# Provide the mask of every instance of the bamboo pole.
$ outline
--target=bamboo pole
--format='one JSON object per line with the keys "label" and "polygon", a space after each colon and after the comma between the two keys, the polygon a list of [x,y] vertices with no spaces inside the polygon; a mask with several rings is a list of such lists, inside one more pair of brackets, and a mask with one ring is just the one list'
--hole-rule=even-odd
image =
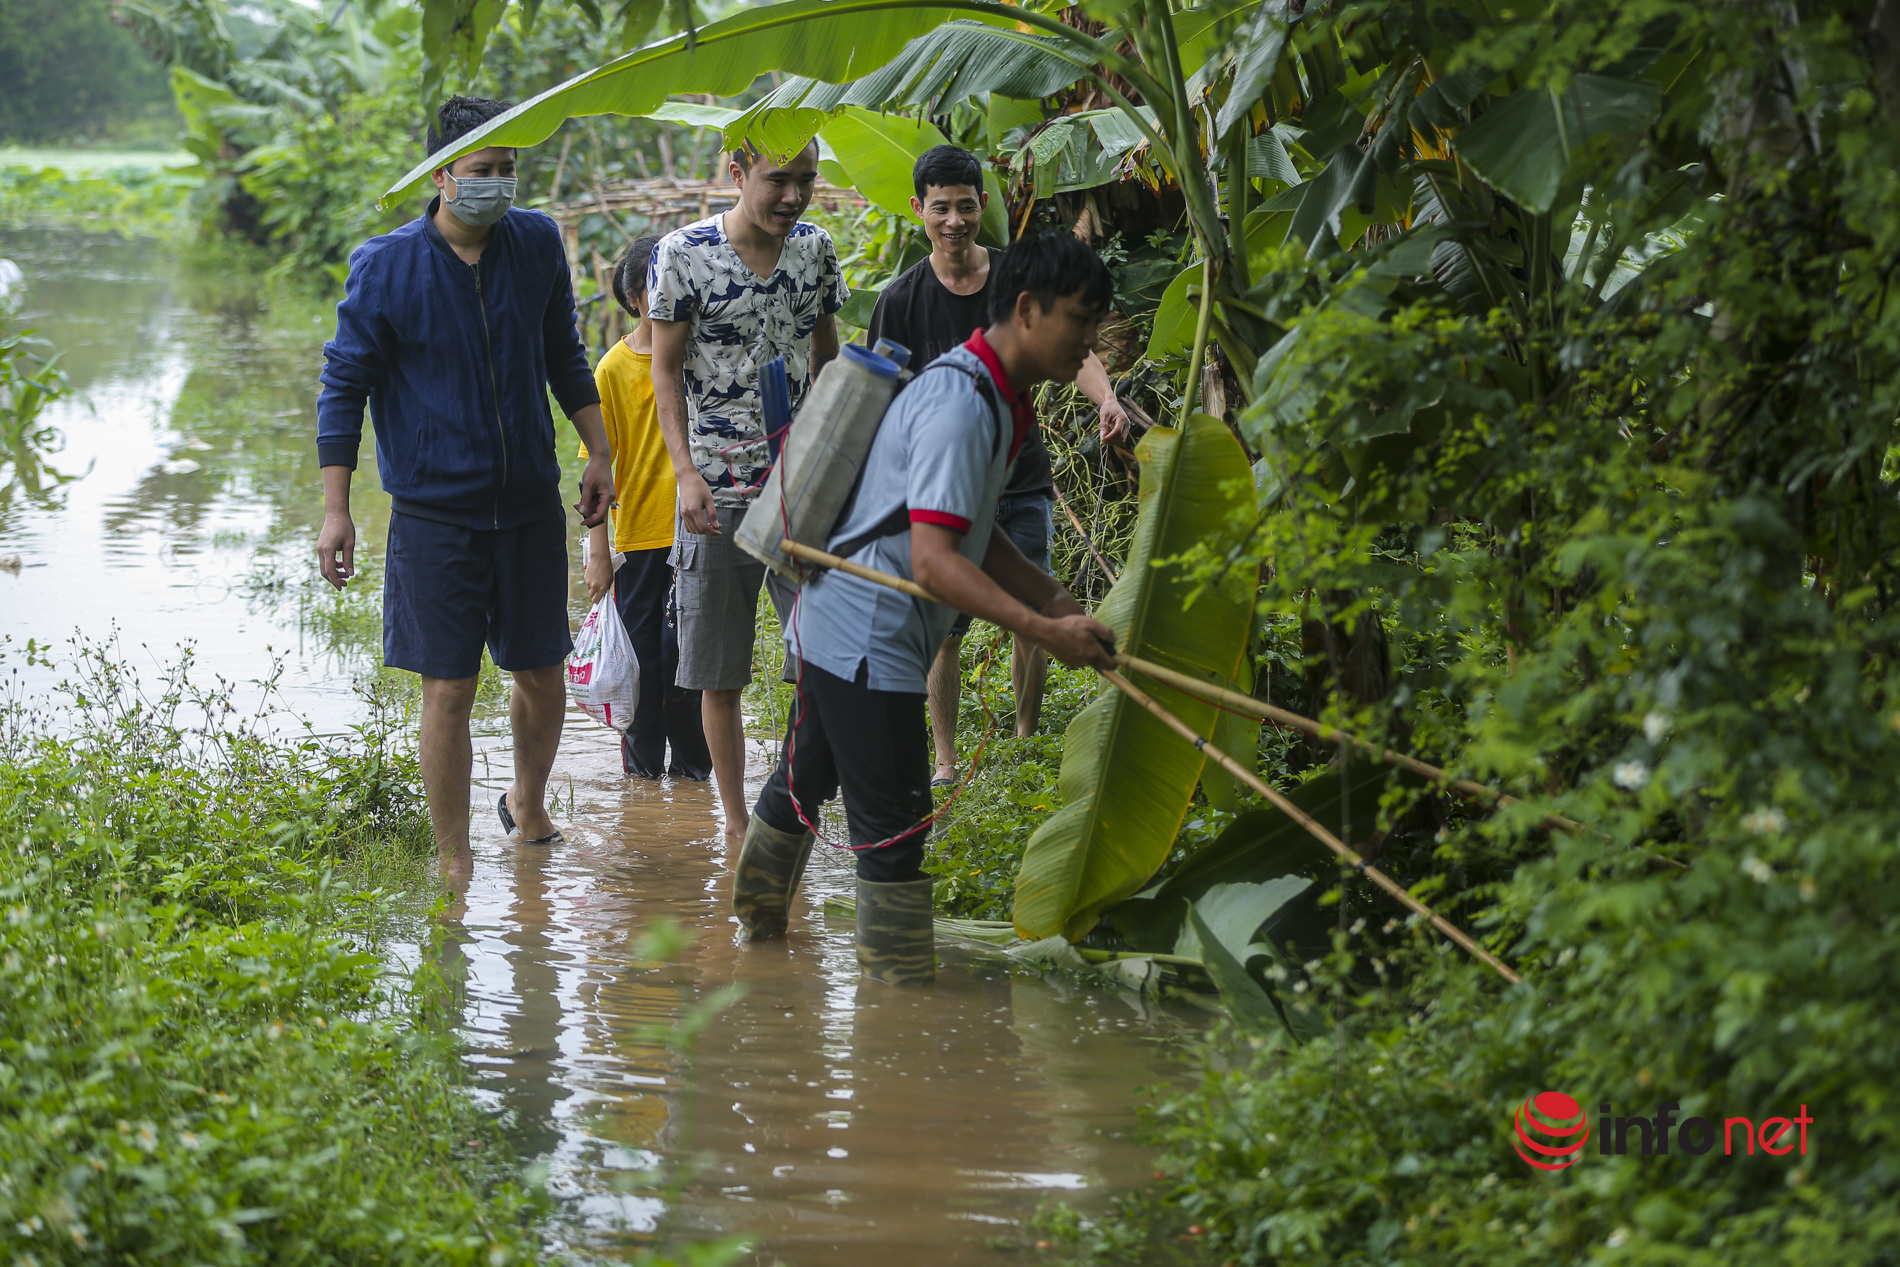
{"label": "bamboo pole", "polygon": [[[1098,671],[1105,680],[1283,812],[1361,874],[1434,926],[1446,937],[1490,967],[1511,984],[1518,984],[1522,978],[1462,931],[1416,899],[1408,891],[1362,857],[1252,771],[1213,745],[1118,671]],[[859,565],[786,538],[780,548],[790,555],[918,597],[942,603],[914,582]]]}
{"label": "bamboo pole", "polygon": [[914,582],[854,563],[840,557],[786,538],[781,541],[780,548],[786,553],[830,569],[841,571],[918,598],[948,606]]}
{"label": "bamboo pole", "polygon": [[[1468,796],[1501,806],[1520,805],[1519,799],[1476,782],[1452,776],[1445,770],[1331,726],[1263,702],[1250,695],[1234,691],[1138,657],[1117,654],[1119,666],[1164,683],[1189,694],[1260,719],[1290,726],[1327,743],[1348,742],[1385,761],[1434,782],[1445,784]],[[1570,832],[1582,831],[1582,825],[1569,817],[1547,812],[1542,818],[1547,825]]]}
{"label": "bamboo pole", "polygon": [[1119,672],[1098,670],[1101,676],[1222,767],[1282,811],[1352,867],[1430,923],[1444,935],[1490,967],[1511,984],[1518,984],[1522,978],[1455,926],[1413,897],[1407,890],[1364,859],[1305,812],[1247,768],[1206,740]]}

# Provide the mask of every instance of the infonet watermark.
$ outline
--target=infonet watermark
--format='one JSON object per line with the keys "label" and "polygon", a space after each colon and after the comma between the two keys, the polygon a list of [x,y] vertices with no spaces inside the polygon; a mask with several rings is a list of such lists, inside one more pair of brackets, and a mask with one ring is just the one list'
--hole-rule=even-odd
{"label": "infonet watermark", "polygon": [[1562,1092],[1546,1091],[1528,1097],[1513,1114],[1514,1146],[1521,1159],[1534,1168],[1555,1171],[1573,1166],[1587,1155],[1586,1146],[1594,1134],[1598,1155],[1667,1155],[1674,1152],[1695,1156],[1707,1154],[1720,1143],[1723,1156],[1753,1155],[1757,1148],[1772,1156],[1807,1155],[1807,1129],[1813,1122],[1804,1103],[1796,1117],[1768,1117],[1758,1124],[1746,1117],[1678,1119],[1679,1101],[1662,1102],[1654,1116],[1615,1117],[1609,1103],[1599,1104],[1595,1124],[1576,1099]]}

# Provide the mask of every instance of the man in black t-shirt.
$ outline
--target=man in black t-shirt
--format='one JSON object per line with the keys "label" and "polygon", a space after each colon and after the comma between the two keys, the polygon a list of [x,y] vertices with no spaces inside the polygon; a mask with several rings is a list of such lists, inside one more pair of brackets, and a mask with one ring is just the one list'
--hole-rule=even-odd
{"label": "man in black t-shirt", "polygon": [[[992,263],[1002,252],[977,245],[976,235],[987,200],[977,156],[952,144],[928,150],[914,165],[912,210],[921,219],[932,248],[930,255],[889,283],[878,298],[868,331],[867,346],[887,337],[911,350],[910,366],[918,370],[987,325],[987,291]],[[1049,455],[1037,425],[1026,436],[997,509],[995,520],[1030,561],[1049,573],[1053,527],[1054,489]],[[935,763],[932,786],[947,786],[955,781],[955,741],[960,682],[960,644],[971,618],[960,615],[931,667],[927,684]],[[1038,724],[1047,668],[1046,652],[1014,638],[1011,673],[1019,737],[1033,734]],[[1075,382],[1098,408],[1103,439],[1113,441],[1127,432],[1128,418],[1098,357],[1090,352]]]}

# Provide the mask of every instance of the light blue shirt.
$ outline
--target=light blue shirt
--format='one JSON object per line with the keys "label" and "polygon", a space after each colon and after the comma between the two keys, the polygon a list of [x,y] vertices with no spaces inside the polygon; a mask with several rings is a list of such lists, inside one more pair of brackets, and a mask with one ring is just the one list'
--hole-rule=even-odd
{"label": "light blue shirt", "polygon": [[[952,363],[988,377],[980,358],[960,347],[947,352],[904,388],[889,408],[874,439],[859,484],[826,548],[834,554],[884,527],[902,528],[873,538],[844,557],[882,572],[912,580],[909,523],[922,520],[962,530],[959,553],[979,566],[987,550],[997,504],[1008,477],[1011,421],[989,407],[969,374],[949,367]],[[866,685],[872,689],[925,694],[927,671],[957,615],[953,610],[847,574],[813,568],[804,582],[784,633],[788,653],[849,682],[867,665]]]}

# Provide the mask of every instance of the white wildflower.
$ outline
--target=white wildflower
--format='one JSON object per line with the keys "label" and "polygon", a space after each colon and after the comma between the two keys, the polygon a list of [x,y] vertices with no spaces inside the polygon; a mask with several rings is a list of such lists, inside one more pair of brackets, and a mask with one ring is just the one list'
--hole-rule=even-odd
{"label": "white wildflower", "polygon": [[1619,1226],[1610,1233],[1606,1240],[1607,1247],[1613,1249],[1619,1248],[1628,1241],[1629,1233],[1628,1228]]}
{"label": "white wildflower", "polygon": [[1744,856],[1741,863],[1742,870],[1757,882],[1766,884],[1772,881],[1775,873],[1771,866],[1751,853]]}
{"label": "white wildflower", "polygon": [[1652,745],[1661,743],[1671,728],[1671,720],[1666,714],[1656,711],[1651,711],[1643,718],[1643,730],[1645,737]]}
{"label": "white wildflower", "polygon": [[1633,791],[1643,788],[1649,780],[1650,772],[1646,764],[1638,760],[1629,760],[1616,765],[1613,774],[1613,780],[1618,787]]}
{"label": "white wildflower", "polygon": [[1776,807],[1761,807],[1744,816],[1741,822],[1744,829],[1757,835],[1778,835],[1787,828],[1787,819],[1785,813]]}

